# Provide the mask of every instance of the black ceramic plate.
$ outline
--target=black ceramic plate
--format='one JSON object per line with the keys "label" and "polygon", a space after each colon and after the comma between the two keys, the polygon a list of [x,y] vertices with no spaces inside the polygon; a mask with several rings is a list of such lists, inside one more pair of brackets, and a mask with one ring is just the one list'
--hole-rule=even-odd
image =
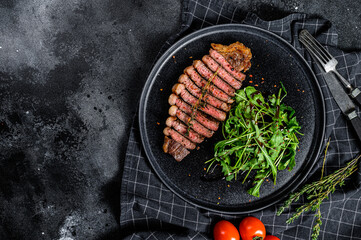
{"label": "black ceramic plate", "polygon": [[[324,135],[325,121],[325,113],[323,97],[319,86],[313,73],[301,55],[288,43],[276,35],[256,27],[237,24],[215,26],[200,30],[187,36],[176,43],[158,60],[150,74],[142,93],[139,112],[139,118],[140,130],[143,146],[150,163],[159,177],[169,189],[186,201],[199,207],[213,211],[232,214],[249,213],[270,206],[284,197],[298,186],[308,174],[318,156]],[[246,192],[252,182],[243,184],[239,181],[228,182],[223,179],[212,181],[207,181],[202,178],[204,174],[204,162],[212,157],[214,144],[221,138],[219,131],[210,139],[199,145],[201,149],[192,151],[183,161],[177,162],[169,155],[162,151],[164,136],[162,132],[168,115],[168,98],[171,93],[171,89],[185,68],[190,65],[194,59],[200,59],[208,53],[211,43],[228,44],[239,41],[250,47],[253,55],[252,66],[244,83],[250,85],[259,84],[258,89],[267,95],[277,91],[281,81],[286,88],[289,94],[283,101],[295,109],[297,118],[302,127],[301,131],[304,135],[300,137],[300,150],[296,156],[296,167],[290,172],[286,170],[278,172],[276,186],[270,181],[264,183],[261,189],[259,198],[251,196]],[[248,83],[250,79],[254,83]]]}

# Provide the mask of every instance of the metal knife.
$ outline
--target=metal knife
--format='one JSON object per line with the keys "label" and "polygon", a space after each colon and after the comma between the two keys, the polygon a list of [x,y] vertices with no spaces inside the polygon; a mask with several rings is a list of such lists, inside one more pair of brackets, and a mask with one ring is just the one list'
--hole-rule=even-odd
{"label": "metal knife", "polygon": [[[322,73],[325,80],[331,93],[339,107],[343,113],[350,120],[352,125],[359,140],[361,141],[361,120],[357,113],[356,108],[354,104],[349,96],[339,82],[336,76],[333,71],[325,71],[324,64],[325,66],[325,61],[321,62],[322,60],[322,55],[325,59],[324,53],[320,55],[319,54],[325,51],[321,45],[309,34],[307,30],[303,30],[300,32],[299,41],[304,45],[319,68]],[[359,103],[359,99],[353,98]]]}
{"label": "metal knife", "polygon": [[350,97],[361,107],[361,90],[354,86],[339,74],[336,68],[338,61],[304,28],[299,34],[299,40],[307,49],[311,54],[317,63],[318,62],[323,69],[326,73],[333,72],[338,78],[343,85],[349,92]]}
{"label": "metal knife", "polygon": [[357,114],[356,108],[354,104],[339,82],[334,73],[330,72],[326,73],[320,65],[318,63],[318,66],[320,69],[331,93],[339,107],[343,113],[350,120],[352,125],[359,140],[361,141],[361,120],[359,116]]}

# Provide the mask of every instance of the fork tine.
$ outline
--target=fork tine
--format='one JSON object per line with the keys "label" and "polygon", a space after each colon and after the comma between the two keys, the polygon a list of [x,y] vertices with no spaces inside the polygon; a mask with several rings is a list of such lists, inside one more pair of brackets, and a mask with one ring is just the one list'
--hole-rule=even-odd
{"label": "fork tine", "polygon": [[319,52],[314,46],[313,44],[306,39],[305,40],[304,36],[300,36],[299,40],[304,44],[311,54],[312,55],[323,65],[325,65],[327,63],[327,59],[325,59],[323,55],[318,54]]}
{"label": "fork tine", "polygon": [[325,48],[325,47],[320,44],[308,31],[304,29],[305,33],[305,34],[308,38],[312,40],[312,42],[318,46],[329,59],[332,59],[333,57]]}
{"label": "fork tine", "polygon": [[306,36],[303,38],[308,42],[310,47],[314,50],[316,55],[317,55],[321,58],[322,58],[325,64],[329,61],[330,61],[330,59],[321,48],[312,41],[312,39],[311,39]]}
{"label": "fork tine", "polygon": [[313,44],[315,45],[315,46],[326,59],[327,62],[331,60],[333,57],[314,37],[306,30],[302,30],[300,34],[304,36],[306,38]]}
{"label": "fork tine", "polygon": [[317,54],[324,59],[326,65],[330,60],[331,62],[332,57],[330,58],[327,53],[328,52],[325,52],[323,48],[319,48],[321,47],[317,44],[315,44],[315,42],[311,39],[309,38],[307,39],[310,44],[314,49]]}

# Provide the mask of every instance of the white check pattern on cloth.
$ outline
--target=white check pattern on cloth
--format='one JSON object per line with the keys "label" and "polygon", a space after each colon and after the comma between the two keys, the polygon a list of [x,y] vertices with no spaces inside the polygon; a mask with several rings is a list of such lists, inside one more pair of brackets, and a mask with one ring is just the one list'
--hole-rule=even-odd
{"label": "white check pattern on cloth", "polygon": [[[242,23],[257,26],[268,30],[282,37],[294,46],[305,58],[314,71],[324,94],[326,109],[326,131],[324,143],[331,137],[325,168],[326,175],[343,166],[361,151],[360,144],[352,132],[352,128],[343,116],[329,91],[317,66],[313,64],[309,55],[297,40],[300,29],[307,29],[335,56],[339,63],[338,67],[339,73],[356,86],[361,86],[361,52],[347,53],[337,49],[337,36],[329,21],[322,19],[310,19],[304,14],[292,14],[282,19],[271,21],[264,21],[254,14],[244,12],[236,5],[219,1],[197,0],[183,1],[182,28],[180,32],[166,42],[158,56],[180,37],[198,29],[212,25],[226,23]],[[213,224],[221,219],[227,219],[237,224],[241,217],[218,214],[197,208],[187,203],[175,195],[161,182],[152,169],[143,151],[136,120],[131,130],[129,142],[124,167],[121,190],[121,209],[120,224],[122,236],[126,239],[211,239]],[[322,223],[319,239],[361,239],[361,193],[360,189],[361,175],[358,171],[346,185],[332,194],[330,198],[321,205],[322,217]],[[310,239],[314,217],[312,212],[304,214],[292,224],[286,225],[286,221],[305,200],[301,199],[298,203],[294,203],[291,208],[280,216],[275,216],[279,204],[252,214],[260,219],[265,225],[268,233],[276,235],[281,239]],[[322,164],[322,155],[311,172],[310,177],[319,175]]]}

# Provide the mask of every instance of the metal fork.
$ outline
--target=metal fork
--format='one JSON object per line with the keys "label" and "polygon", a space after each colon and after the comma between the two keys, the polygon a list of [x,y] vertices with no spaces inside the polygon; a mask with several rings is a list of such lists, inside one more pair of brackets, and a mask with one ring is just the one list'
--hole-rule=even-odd
{"label": "metal fork", "polygon": [[307,49],[311,54],[321,65],[326,72],[333,72],[338,78],[344,86],[349,91],[349,95],[361,106],[361,91],[355,87],[339,74],[336,68],[338,61],[322,46],[307,30],[303,29],[299,35],[299,41],[304,44]]}

